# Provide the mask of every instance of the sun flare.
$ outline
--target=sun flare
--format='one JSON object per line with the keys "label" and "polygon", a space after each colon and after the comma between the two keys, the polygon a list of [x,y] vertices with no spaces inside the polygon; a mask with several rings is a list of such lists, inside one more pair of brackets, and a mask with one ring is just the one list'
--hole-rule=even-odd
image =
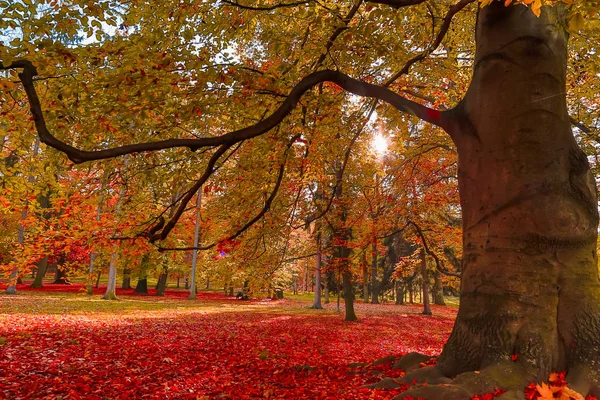
{"label": "sun flare", "polygon": [[384,136],[380,133],[377,133],[373,138],[371,145],[372,149],[379,155],[381,155],[388,151],[388,138]]}

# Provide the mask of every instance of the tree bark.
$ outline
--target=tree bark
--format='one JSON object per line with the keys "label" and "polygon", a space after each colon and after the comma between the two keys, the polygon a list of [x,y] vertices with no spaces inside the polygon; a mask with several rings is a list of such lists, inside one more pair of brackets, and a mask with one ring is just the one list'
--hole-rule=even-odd
{"label": "tree bark", "polygon": [[422,300],[424,308],[422,314],[427,315],[433,315],[430,307],[429,290],[429,285],[428,272],[426,262],[426,257],[424,248],[421,248],[420,257],[421,255],[421,263],[422,285]]}
{"label": "tree bark", "polygon": [[378,296],[379,294],[379,290],[377,278],[378,257],[377,248],[377,243],[375,238],[372,244],[371,251],[372,255],[371,274],[372,272],[371,281],[371,300],[372,304],[379,304]]}
{"label": "tree bark", "polygon": [[366,257],[366,248],[363,254],[362,258],[363,272],[363,299],[365,303],[369,303],[369,282],[368,265]]}
{"label": "tree bark", "polygon": [[147,275],[148,266],[150,259],[150,254],[146,252],[142,257],[140,264],[140,269],[136,286],[134,293],[144,294],[148,294]]}
{"label": "tree bark", "polygon": [[[566,102],[567,41],[565,11],[561,6],[545,7],[539,19],[526,7],[516,6],[506,7],[499,1],[480,9],[476,31],[476,49],[474,75],[466,97],[453,112],[458,120],[457,131],[452,133],[459,154],[459,186],[463,218],[463,272],[459,312],[450,338],[438,360],[437,368],[445,374],[454,376],[463,372],[483,370],[509,364],[513,373],[502,379],[507,387],[523,387],[527,382],[547,380],[551,371],[568,371],[567,379],[573,388],[583,394],[599,395],[600,325],[600,287],[596,250],[598,218],[596,187],[586,156],[579,148],[571,131]],[[519,357],[511,364],[511,354]]]}
{"label": "tree bark", "polygon": [[444,306],[446,305],[444,297],[443,288],[443,284],[440,275],[439,271],[434,272],[434,285],[432,293],[433,297],[433,301],[435,305],[440,305]]}
{"label": "tree bark", "polygon": [[116,245],[111,256],[111,260],[109,266],[109,272],[106,291],[102,299],[107,300],[118,300],[116,293],[117,271],[117,261],[118,257],[116,247]]}
{"label": "tree bark", "polygon": [[123,270],[123,277],[122,286],[121,288],[125,290],[131,289],[131,278],[130,273],[131,275],[131,270],[128,268],[127,268]]}
{"label": "tree bark", "polygon": [[37,269],[34,281],[31,285],[31,287],[39,288],[43,287],[43,280],[45,276],[46,272],[48,268],[48,256],[44,256],[37,264]]}
{"label": "tree bark", "polygon": [[163,256],[162,269],[162,270],[157,283],[157,288],[156,286],[157,291],[156,296],[164,296],[167,282],[168,274],[169,262],[166,254]]}
{"label": "tree bark", "polygon": [[403,305],[404,303],[404,288],[399,279],[395,283],[396,294],[395,303],[397,305]]}
{"label": "tree bark", "polygon": [[321,273],[322,255],[321,236],[320,231],[317,235],[316,241],[317,249],[317,253],[315,257],[315,292],[313,306],[312,304],[311,308],[316,309],[323,309],[321,302]]}

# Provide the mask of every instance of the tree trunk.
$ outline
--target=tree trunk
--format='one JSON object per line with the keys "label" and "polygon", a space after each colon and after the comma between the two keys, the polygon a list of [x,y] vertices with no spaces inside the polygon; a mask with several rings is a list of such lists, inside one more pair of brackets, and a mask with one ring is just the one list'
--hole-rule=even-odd
{"label": "tree trunk", "polygon": [[31,287],[39,288],[43,287],[43,280],[45,276],[46,272],[48,268],[48,256],[44,256],[37,264],[37,269],[34,281],[31,285]]}
{"label": "tree trunk", "polygon": [[375,239],[372,244],[371,251],[372,255],[371,272],[371,298],[372,304],[379,304],[378,296],[379,294],[379,290],[377,278],[378,257],[377,248],[377,243]]}
{"label": "tree trunk", "polygon": [[148,266],[150,261],[150,254],[146,252],[142,257],[140,264],[140,269],[136,286],[134,293],[144,294],[148,294],[147,275]]}
{"label": "tree trunk", "polygon": [[398,279],[395,283],[396,294],[395,303],[397,305],[403,305],[404,303],[404,289],[402,283]]}
{"label": "tree trunk", "polygon": [[157,283],[157,288],[156,286],[157,291],[156,296],[164,296],[167,282],[168,275],[169,261],[166,254],[163,256],[162,269],[162,270]]}
{"label": "tree trunk", "polygon": [[[523,6],[504,7],[503,2],[494,2],[480,10],[476,32],[476,49],[474,75],[466,97],[453,112],[459,122],[452,133],[459,155],[459,186],[463,218],[463,271],[459,312],[450,338],[436,364],[446,376],[509,365],[499,382],[506,387],[523,387],[527,382],[547,380],[551,371],[568,371],[567,379],[573,388],[583,394],[600,395],[600,284],[596,252],[598,217],[596,187],[586,156],[579,148],[572,134],[566,103],[567,34],[564,8],[559,6],[544,8],[539,18]],[[515,362],[511,362],[511,355],[519,355]]]}
{"label": "tree trunk", "polygon": [[313,306],[312,304],[311,308],[316,309],[323,309],[321,302],[321,265],[322,259],[321,240],[321,236],[318,232],[316,241],[317,247],[317,253],[315,257],[315,292]]}
{"label": "tree trunk", "polygon": [[429,285],[428,272],[426,262],[426,257],[424,248],[421,248],[420,257],[421,255],[421,271],[423,283],[422,284],[422,291],[423,295],[422,299],[424,308],[422,314],[427,315],[433,315],[430,307],[429,294]]}
{"label": "tree trunk", "polygon": [[57,265],[55,274],[55,278],[53,284],[67,284],[67,279],[66,268],[60,265]]}
{"label": "tree trunk", "polygon": [[127,290],[131,289],[131,278],[130,273],[131,275],[131,270],[128,268],[127,268],[123,270],[123,274],[122,289]]}
{"label": "tree trunk", "polygon": [[107,300],[118,300],[116,295],[117,263],[117,251],[116,246],[111,256],[111,260],[109,266],[109,273],[106,291],[102,299]]}
{"label": "tree trunk", "polygon": [[97,275],[96,283],[95,284],[95,288],[98,288],[99,286],[99,284],[101,276],[101,270],[98,270]]}
{"label": "tree trunk", "polygon": [[[202,188],[200,188],[197,195],[196,200],[196,215],[194,235],[193,242],[193,247],[197,248],[199,244],[200,238],[201,209]],[[193,300],[197,299],[196,281],[197,275],[197,270],[198,250],[194,249],[192,255],[191,282],[190,293],[188,297],[189,300]],[[187,283],[186,288],[187,290]]]}
{"label": "tree trunk", "polygon": [[369,283],[368,264],[366,258],[366,248],[363,254],[362,258],[363,272],[363,299],[365,303],[369,303]]}
{"label": "tree trunk", "polygon": [[157,282],[157,286],[156,290],[157,290],[156,296],[160,296],[161,297],[165,295],[166,285],[167,281],[167,277],[168,277],[166,272],[162,272],[159,277],[159,278]]}
{"label": "tree trunk", "polygon": [[408,286],[409,292],[409,302],[410,304],[414,304],[414,300],[413,295],[414,297],[413,290],[414,292],[413,282],[409,282]]}
{"label": "tree trunk", "polygon": [[446,305],[444,297],[443,289],[443,285],[439,271],[436,271],[434,275],[434,285],[432,293],[433,297],[433,301],[435,305],[440,305],[444,306]]}

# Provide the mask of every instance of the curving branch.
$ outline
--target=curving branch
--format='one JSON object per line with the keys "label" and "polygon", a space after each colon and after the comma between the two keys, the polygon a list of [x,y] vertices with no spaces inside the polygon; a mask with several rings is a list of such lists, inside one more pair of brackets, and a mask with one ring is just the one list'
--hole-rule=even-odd
{"label": "curving branch", "polygon": [[23,68],[19,75],[30,104],[30,108],[37,131],[41,141],[47,145],[65,153],[72,162],[79,163],[96,160],[107,159],[134,153],[153,151],[173,148],[186,147],[193,151],[206,147],[226,146],[228,148],[236,143],[262,135],[278,125],[283,119],[291,113],[304,93],[321,83],[326,82],[334,83],[349,92],[359,96],[372,98],[384,101],[401,111],[415,116],[449,131],[452,123],[453,118],[450,112],[433,109],[407,99],[384,87],[361,81],[337,71],[327,70],[318,71],[310,74],[297,83],[285,100],[273,113],[263,120],[255,124],[220,136],[189,139],[171,139],[138,143],[108,149],[87,151],[79,149],[68,144],[54,136],[47,128],[43,114],[41,104],[34,85],[33,78],[38,73],[35,67],[29,60],[18,60],[7,66],[0,64],[0,70]]}
{"label": "curving branch", "polygon": [[[216,169],[215,166],[220,157],[232,146],[224,144],[215,151],[215,153],[211,156],[203,174],[198,180],[187,192],[181,199],[181,202],[177,209],[162,229],[154,227],[149,230],[152,234],[148,235],[150,242],[154,242],[158,240],[164,240],[175,226],[179,219],[186,209],[188,204],[190,201],[202,186],[209,178]],[[160,233],[154,233],[154,232],[160,231]]]}
{"label": "curving branch", "polygon": [[343,25],[337,28],[330,37],[327,41],[325,46],[325,50],[316,61],[313,65],[312,70],[316,69],[322,64],[338,36],[345,31],[348,27],[349,22],[353,19],[362,4],[362,0],[358,0],[349,11],[347,15],[342,19]]}
{"label": "curving branch", "polygon": [[422,239],[424,249],[426,253],[433,257],[436,263],[436,267],[438,271],[446,275],[461,278],[461,274],[450,271],[444,267],[443,262],[429,247],[424,234],[421,228],[414,221],[410,220],[407,222],[414,227],[417,232],[417,235]]}
{"label": "curving branch", "polygon": [[226,0],[221,0],[222,3],[227,5],[234,6],[241,9],[257,11],[269,11],[274,10],[279,8],[294,7],[311,3],[314,0],[308,0],[300,1],[289,3],[283,3],[277,4],[270,6],[245,6],[240,4],[236,1]]}
{"label": "curving branch", "polygon": [[368,2],[370,3],[387,5],[396,9],[409,6],[416,5],[420,4],[425,2],[427,0],[369,0]]}
{"label": "curving branch", "polygon": [[[451,24],[453,17],[464,8],[471,3],[475,2],[475,0],[461,0],[450,8],[444,17],[442,25],[433,43],[425,50],[407,61],[400,71],[395,74],[386,81],[383,86],[386,87],[392,84],[401,76],[407,74],[412,66],[416,63],[423,60],[435,51],[440,45],[447,33]],[[412,3],[412,0],[390,0],[388,1],[372,1],[372,2],[384,4],[395,3]],[[413,4],[419,4],[421,1],[416,0]],[[413,5],[411,4],[405,4],[408,5]]]}
{"label": "curving branch", "polygon": [[[180,247],[176,248],[158,247],[158,251],[171,251],[175,250],[179,251],[200,250],[206,250],[215,247],[220,242],[229,241],[238,237],[252,226],[264,216],[269,211],[283,180],[287,155],[288,150],[301,135],[299,134],[292,137],[287,146],[284,152],[284,159],[279,168],[279,170],[275,185],[269,196],[266,200],[264,205],[260,212],[253,218],[235,232],[224,239],[205,246],[197,247]],[[173,227],[180,215],[176,218],[174,217],[169,223],[173,221]],[[183,204],[180,208],[186,208]],[[198,186],[193,193],[199,189]],[[164,235],[165,230],[163,230]],[[166,232],[165,237],[168,232]]]}

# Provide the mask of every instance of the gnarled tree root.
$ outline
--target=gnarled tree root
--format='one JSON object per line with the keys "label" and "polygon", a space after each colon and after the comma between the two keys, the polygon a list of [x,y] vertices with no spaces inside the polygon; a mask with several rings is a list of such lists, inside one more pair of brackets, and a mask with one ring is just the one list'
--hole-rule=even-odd
{"label": "gnarled tree root", "polygon": [[[479,371],[473,371],[462,373],[451,379],[437,366],[419,367],[430,357],[415,353],[411,353],[395,361],[394,368],[401,366],[408,373],[400,379],[386,378],[379,382],[368,387],[374,389],[396,389],[406,385],[414,387],[399,395],[394,399],[399,400],[410,398],[421,398],[431,400],[469,400],[478,395],[493,393],[500,389],[506,391],[497,398],[501,400],[524,400],[525,387],[535,380],[535,371],[522,363],[509,360],[502,361],[489,366]],[[590,395],[598,397],[600,393],[600,384],[599,373],[591,367],[572,368],[567,376],[570,388],[585,396]]]}

